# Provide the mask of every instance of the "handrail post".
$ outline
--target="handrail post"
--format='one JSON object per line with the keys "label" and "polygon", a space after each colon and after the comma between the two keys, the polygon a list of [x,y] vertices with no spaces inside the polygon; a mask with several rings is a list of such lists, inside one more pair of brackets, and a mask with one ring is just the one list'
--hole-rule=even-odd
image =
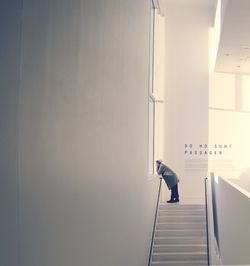
{"label": "handrail post", "polygon": [[160,182],[158,192],[156,208],[154,220],[154,222],[152,234],[150,249],[148,262],[148,266],[150,266],[151,265],[152,257],[153,246],[155,234],[155,231],[157,219],[159,207],[160,194],[161,190],[162,181],[162,177],[160,177]]}
{"label": "handrail post", "polygon": [[207,182],[208,178],[207,177],[204,179],[205,183],[205,201],[206,217],[206,226],[207,242],[207,261],[209,266],[210,264],[210,257],[209,242],[209,232],[208,219],[209,221],[208,214],[208,204],[207,195],[208,197],[207,188]]}

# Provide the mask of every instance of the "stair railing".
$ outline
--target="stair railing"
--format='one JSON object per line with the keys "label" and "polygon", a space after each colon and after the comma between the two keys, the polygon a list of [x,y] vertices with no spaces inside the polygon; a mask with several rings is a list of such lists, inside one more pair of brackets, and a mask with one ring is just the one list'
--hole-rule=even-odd
{"label": "stair railing", "polygon": [[159,207],[160,195],[162,183],[162,177],[160,177],[160,182],[158,191],[157,200],[155,215],[154,219],[154,223],[153,228],[151,241],[149,255],[148,262],[148,266],[150,266],[152,261],[153,246],[154,242],[155,232],[157,219],[158,215]]}
{"label": "stair railing", "polygon": [[208,220],[209,222],[208,213],[208,199],[207,184],[208,179],[207,176],[204,180],[205,186],[205,202],[206,218],[206,227],[207,243],[207,260],[209,266],[210,264],[210,257],[209,242],[209,231]]}

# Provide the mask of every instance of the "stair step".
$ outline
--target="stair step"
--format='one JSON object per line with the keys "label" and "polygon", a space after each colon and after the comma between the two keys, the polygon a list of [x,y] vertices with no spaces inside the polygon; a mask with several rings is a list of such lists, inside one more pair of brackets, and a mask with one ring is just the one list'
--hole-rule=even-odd
{"label": "stair step", "polygon": [[173,209],[178,210],[205,210],[205,205],[200,205],[202,204],[197,205],[189,204],[173,204],[162,203],[159,205],[159,209],[161,210],[164,209],[175,210]]}
{"label": "stair step", "polygon": [[201,216],[205,217],[205,211],[203,210],[169,210],[163,209],[165,210],[159,210],[159,216]]}
{"label": "stair step", "polygon": [[151,266],[203,266],[207,265],[207,254],[206,223],[205,205],[200,205],[170,204],[164,203],[159,206],[154,242],[152,260]]}
{"label": "stair step", "polygon": [[163,230],[156,230],[155,232],[155,236],[158,237],[178,236],[194,236],[198,237],[202,236],[206,236],[206,231],[201,229],[197,230],[192,229],[180,230],[168,229],[170,230],[167,229]]}
{"label": "stair step", "polygon": [[187,245],[179,244],[169,244],[167,245],[156,245],[153,247],[153,251],[155,255],[156,253],[173,252],[206,252],[207,250],[207,248],[205,244],[199,244],[201,245],[193,244],[185,244]]}
{"label": "stair step", "polygon": [[152,259],[152,261],[162,261],[166,262],[179,261],[205,261],[207,258],[207,253],[205,252],[181,252],[183,253],[175,252],[165,252],[163,253],[157,253],[153,254]]}
{"label": "stair step", "polygon": [[172,216],[166,216],[160,215],[162,216],[158,216],[157,221],[158,222],[189,222],[196,223],[194,222],[200,223],[204,223],[206,219],[205,220],[205,216],[189,216],[191,215],[183,216],[178,216],[180,217]]}
{"label": "stair step", "polygon": [[203,223],[190,223],[192,222],[186,223],[181,222],[177,223],[168,223],[164,222],[166,223],[157,223],[156,228],[156,230],[161,229],[206,229],[206,225],[203,221]]}
{"label": "stair step", "polygon": [[180,244],[192,244],[203,245],[207,243],[206,241],[207,241],[205,236],[201,237],[192,237],[194,236],[188,237],[183,237],[177,236],[179,237],[173,236],[171,237],[155,237],[154,242],[155,245],[160,245],[164,244],[168,245],[169,244],[173,245]]}
{"label": "stair step", "polygon": [[205,261],[180,261],[164,262],[165,261],[159,262],[152,262],[151,265],[154,266],[208,266],[207,261],[203,260]]}

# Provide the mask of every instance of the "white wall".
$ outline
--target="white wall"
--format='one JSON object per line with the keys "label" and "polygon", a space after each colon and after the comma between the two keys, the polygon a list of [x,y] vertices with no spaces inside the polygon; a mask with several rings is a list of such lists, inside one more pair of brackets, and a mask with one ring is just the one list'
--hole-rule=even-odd
{"label": "white wall", "polygon": [[225,179],[219,177],[215,183],[215,189],[218,226],[219,234],[218,233],[219,246],[220,254],[223,265],[249,265],[250,261],[249,248],[250,231],[249,230],[250,217],[249,210],[249,193],[245,192],[241,192]]}
{"label": "white wall", "polygon": [[231,181],[238,185],[242,188],[249,192],[250,194],[250,168],[247,168],[239,177],[239,179],[231,179]]}
{"label": "white wall", "polygon": [[212,8],[204,7],[192,7],[177,5],[169,5],[166,8],[166,57],[167,64],[166,69],[166,97],[165,110],[166,116],[165,139],[165,160],[168,165],[175,170],[181,181],[179,186],[180,190],[180,199],[185,202],[194,202],[199,203],[203,202],[204,196],[204,179],[207,169],[207,156],[189,155],[184,155],[184,144],[193,144],[193,150],[195,150],[199,144],[208,144],[208,96],[209,74],[208,54],[209,48],[209,27],[211,24],[213,15]]}
{"label": "white wall", "polygon": [[208,178],[206,183],[207,191],[207,203],[208,223],[209,249],[209,255],[210,265],[220,265],[222,264],[218,246],[217,243],[217,236],[216,236],[218,229],[218,223],[215,222],[217,218],[216,213],[217,215],[217,210],[215,202],[215,196],[214,191],[215,193],[214,184],[214,173],[210,173],[207,178]]}
{"label": "white wall", "polygon": [[0,234],[1,238],[0,245],[0,265],[7,266],[14,266],[18,265],[18,186],[17,167],[18,125],[18,94],[20,46],[19,19],[20,0],[13,1],[3,0],[0,4],[0,85],[0,213],[1,217],[0,222]]}
{"label": "white wall", "polygon": [[[19,131],[17,131],[17,89],[18,67],[16,54],[18,47],[18,7],[8,3],[9,10],[3,20],[9,23],[3,30],[3,38],[15,36],[10,40],[6,39],[6,45],[0,44],[5,58],[14,58],[10,66],[1,65],[1,70],[7,78],[1,84],[1,127],[5,129],[1,144],[1,161],[5,164],[1,168],[1,194],[5,218],[0,230],[5,232],[1,241],[1,265],[22,266],[65,266],[72,265],[105,266],[146,265],[153,221],[158,178],[149,182],[147,177],[148,113],[148,81],[150,1],[124,1],[110,0],[104,1],[58,0],[52,1],[24,0],[22,18],[23,24],[22,45],[21,86],[19,94]],[[17,164],[17,136],[19,140],[20,176],[19,204],[20,208],[18,218]],[[16,243],[18,221],[20,230],[20,263],[17,262],[17,248]],[[1,14],[5,12],[1,4]]]}
{"label": "white wall", "polygon": [[243,175],[249,178],[249,173],[250,162],[249,158],[250,154],[250,143],[249,139],[250,129],[250,115],[249,111],[250,101],[249,97],[250,89],[250,76],[246,75],[221,73],[211,73],[210,78],[209,101],[209,142],[212,145],[218,144],[231,145],[231,148],[222,149],[222,156],[211,156],[209,159],[209,170],[218,174],[222,177],[239,179]]}

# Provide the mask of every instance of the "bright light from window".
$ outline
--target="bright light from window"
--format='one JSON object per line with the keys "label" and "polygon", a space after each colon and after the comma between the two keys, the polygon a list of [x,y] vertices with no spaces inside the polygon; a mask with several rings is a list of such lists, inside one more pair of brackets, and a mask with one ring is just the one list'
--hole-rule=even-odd
{"label": "bright light from window", "polygon": [[244,111],[250,111],[250,76],[243,76],[243,80],[242,95],[242,103],[243,107],[242,105]]}
{"label": "bright light from window", "polygon": [[210,49],[210,53],[209,57],[210,63],[209,62],[210,67],[210,71],[213,71],[214,69],[217,53],[220,40],[221,30],[221,0],[218,0],[217,3],[216,10],[214,27],[209,29],[209,39],[210,45],[209,43]]}
{"label": "bright light from window", "polygon": [[210,81],[209,100],[209,107],[222,109],[233,110],[235,109],[235,75],[231,74],[219,73],[211,73]]}

